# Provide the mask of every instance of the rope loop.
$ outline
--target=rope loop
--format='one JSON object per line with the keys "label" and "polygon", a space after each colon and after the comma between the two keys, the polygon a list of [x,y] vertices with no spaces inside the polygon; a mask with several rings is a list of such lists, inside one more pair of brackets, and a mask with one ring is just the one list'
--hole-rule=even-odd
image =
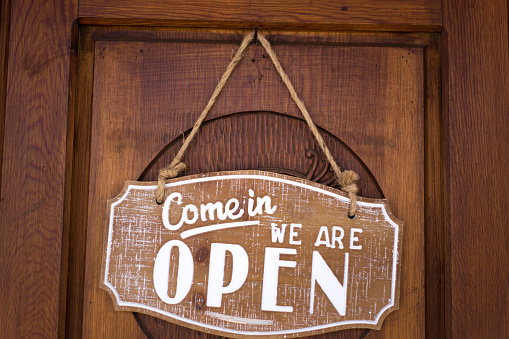
{"label": "rope loop", "polygon": [[158,178],[158,186],[156,194],[156,203],[161,204],[164,200],[164,187],[167,179],[174,178],[187,167],[181,161],[181,160],[190,143],[198,131],[206,116],[217,100],[233,71],[243,57],[246,49],[253,42],[260,42],[271,59],[283,82],[286,86],[293,100],[297,105],[316,140],[320,148],[331,165],[336,177],[337,182],[340,186],[342,191],[347,192],[351,200],[348,215],[351,219],[355,216],[358,187],[354,182],[360,178],[354,171],[346,171],[342,172],[334,159],[312,119],[303,102],[299,97],[288,76],[285,72],[278,59],[269,42],[262,33],[255,27],[255,30],[247,34],[244,38],[238,50],[222,76],[206,106],[196,121],[190,134],[169,166],[161,169]]}
{"label": "rope loop", "polygon": [[158,184],[156,192],[156,203],[161,205],[164,201],[165,189],[166,180],[174,178],[178,176],[180,172],[184,171],[188,167],[184,163],[180,162],[175,165],[171,167],[170,166],[162,168],[158,171]]}
{"label": "rope loop", "polygon": [[351,219],[355,216],[356,210],[356,203],[357,199],[358,187],[355,182],[359,179],[358,174],[351,170],[347,170],[342,172],[340,176],[335,180],[339,185],[342,191],[348,193],[351,200],[351,203],[349,208],[348,215]]}

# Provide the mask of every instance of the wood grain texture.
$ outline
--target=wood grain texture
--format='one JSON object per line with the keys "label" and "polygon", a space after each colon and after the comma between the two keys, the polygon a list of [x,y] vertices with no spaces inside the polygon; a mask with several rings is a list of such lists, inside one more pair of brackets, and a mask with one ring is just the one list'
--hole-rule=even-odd
{"label": "wood grain texture", "polygon": [[[215,168],[224,169],[234,168],[239,169],[254,169],[271,170],[277,173],[286,174],[321,183],[339,189],[330,165],[318,146],[304,119],[274,112],[255,111],[230,114],[206,121],[201,128],[185,157],[185,162],[188,168],[181,173],[184,175],[213,172]],[[340,162],[343,169],[351,170],[358,174],[360,178],[357,182],[359,197],[382,199],[383,194],[376,180],[369,169],[355,153],[338,138],[319,127],[320,133],[334,156]],[[138,179],[144,181],[157,181],[158,170],[170,163],[179,150],[184,138],[188,137],[191,130],[187,130],[169,143],[148,165]],[[249,138],[236,137],[231,135],[233,131],[249,131]],[[216,145],[224,145],[228,150],[228,156],[222,156]],[[293,140],[288,141],[287,131],[292,131]]]}
{"label": "wood grain texture", "polygon": [[[2,168],[3,158],[5,123],[5,103],[7,87],[8,54],[10,26],[11,0],[2,0],[0,3],[0,168]],[[2,171],[0,171],[0,184],[2,181]],[[0,185],[0,196],[1,194],[1,183]]]}
{"label": "wood grain texture", "polygon": [[[239,337],[264,337],[259,332],[279,338],[300,336],[348,328],[380,328],[386,315],[399,306],[399,283],[403,223],[394,217],[386,205],[386,200],[359,197],[355,219],[348,218],[349,199],[347,194],[327,186],[302,179],[264,171],[230,171],[200,174],[173,179],[167,182],[166,203],[159,206],[154,200],[157,182],[128,181],[119,195],[107,203],[111,212],[104,236],[102,287],[109,292],[116,310],[142,312],[204,331]],[[233,281],[240,263],[245,268],[247,277],[238,290],[222,295],[220,305],[213,301],[214,289],[210,283],[221,273],[219,289],[223,284],[222,267],[215,268],[218,264],[215,249],[220,244],[234,244],[247,254],[245,262],[233,264],[229,258],[224,267],[224,279]],[[267,254],[276,247],[286,251],[285,260],[295,261],[295,268],[282,269],[276,275],[278,283],[273,287],[266,288],[271,276]],[[192,285],[181,301],[171,304],[165,299],[183,286],[175,287],[177,276],[184,277],[187,265],[193,266]],[[320,255],[343,287],[322,282],[321,289],[313,290],[311,277],[326,276],[327,270],[313,273],[317,268],[316,253]],[[179,254],[181,259],[189,252],[190,262],[175,264],[176,256],[167,252],[167,259],[161,262],[161,255],[170,240],[183,246]],[[187,204],[197,205],[199,218],[185,223],[177,229],[165,223],[177,224],[183,215],[194,215],[181,210]],[[273,289],[278,303],[292,309],[276,312],[276,307],[264,307],[265,291]],[[219,204],[228,209],[235,205],[226,202],[236,201],[236,207],[223,218],[223,207],[207,212],[203,207],[210,203]],[[343,234],[339,242],[321,232],[333,232],[333,225]],[[344,310],[336,299],[335,307],[329,301],[344,289]],[[172,263],[164,277],[167,283],[159,284],[155,274],[166,270],[171,256]],[[170,195],[180,194],[182,206],[178,206]],[[275,239],[273,227],[283,231],[283,237]],[[163,211],[170,203],[166,219]],[[295,241],[291,241],[295,224]],[[232,321],[225,320],[221,316],[231,317]],[[196,300],[197,294],[201,297],[201,303]],[[161,294],[161,287],[168,290]],[[330,293],[329,285],[336,293]]]}
{"label": "wood grain texture", "polygon": [[509,265],[509,230],[508,226],[509,180],[506,173],[509,162],[509,80],[508,12],[507,1],[454,1],[444,0],[444,24],[447,53],[445,61],[447,76],[444,80],[448,90],[446,101],[448,111],[449,157],[448,188],[449,202],[447,206],[450,223],[449,322],[448,328],[450,336],[459,338],[464,337],[489,338],[506,336],[509,331],[509,291],[508,287]]}
{"label": "wood grain texture", "polygon": [[434,114],[430,112],[441,112],[441,97],[442,89],[441,84],[442,78],[441,67],[440,36],[434,35],[425,48],[425,59],[427,71],[426,86],[426,98],[425,135],[426,142],[425,155],[426,168],[425,179],[425,194],[428,198],[425,213],[427,222],[426,229],[426,332],[427,338],[445,338],[445,293],[444,289],[445,283],[445,227],[444,213],[446,209],[444,205],[445,191],[444,171],[447,155],[444,145],[444,120],[442,114]]}
{"label": "wood grain texture", "polygon": [[14,1],[11,8],[4,146],[2,174],[0,229],[0,264],[2,271],[0,282],[2,307],[0,311],[1,322],[0,331],[4,337],[56,337],[58,332],[60,292],[61,251],[63,222],[66,139],[68,100],[71,24],[76,15],[77,6],[75,1]]}
{"label": "wood grain texture", "polygon": [[91,117],[89,113],[91,108],[91,84],[93,80],[93,74],[85,71],[93,67],[93,59],[87,57],[94,48],[93,41],[87,37],[87,30],[81,30],[81,36],[76,44],[79,44],[74,67],[70,67],[76,72],[70,78],[74,86],[71,86],[72,95],[70,108],[68,134],[68,148],[67,152],[68,164],[66,179],[67,179],[67,192],[65,222],[67,226],[63,251],[68,255],[63,262],[63,271],[65,268],[67,277],[66,286],[65,314],[61,317],[66,338],[79,338],[82,321],[80,311],[83,307],[83,298],[84,264],[86,237],[86,229],[79,221],[86,217],[88,210],[88,180],[81,179],[87,177],[89,172],[89,157],[88,150],[90,142],[90,131]]}
{"label": "wood grain texture", "polygon": [[[427,45],[427,38],[422,36],[319,33],[266,33],[273,42],[283,64],[318,125],[340,138],[364,161],[378,182],[394,213],[404,219],[408,227],[404,237],[404,258],[400,310],[388,316],[381,330],[369,332],[371,338],[424,337],[424,245],[424,188],[425,148],[424,127],[425,105],[424,75],[426,71],[423,46]],[[87,227],[86,271],[84,288],[83,337],[102,335],[115,336],[127,332],[131,337],[143,336],[132,318],[114,311],[108,295],[97,287],[99,282],[104,214],[107,199],[117,194],[126,179],[139,177],[146,167],[169,142],[191,127],[236,48],[240,35],[227,32],[147,30],[141,31],[112,29],[107,41],[96,41],[94,71],[89,199]],[[242,111],[272,111],[294,116],[299,114],[259,46],[251,46],[210,115],[210,119]],[[251,125],[245,125],[242,132],[222,131],[223,137],[214,152],[205,155],[214,167],[208,170],[225,170],[237,168],[221,168],[222,159],[231,155],[230,149],[239,149],[239,155],[250,154],[248,149],[242,150],[242,139],[249,138]],[[260,159],[277,158],[279,150],[268,142],[266,154],[256,156]],[[273,130],[291,137],[291,131]],[[123,39],[138,39],[151,41],[117,41]],[[200,161],[192,171],[200,171]],[[176,333],[194,334],[176,329]]]}
{"label": "wood grain texture", "polygon": [[[443,92],[451,94],[444,98],[444,116],[437,122],[436,115],[426,116],[425,155],[426,162],[425,191],[427,248],[427,306],[434,297],[443,279],[448,281],[448,298],[444,305],[449,311],[445,326],[450,337],[497,337],[507,333],[507,232],[507,195],[486,193],[486,188],[497,187],[496,192],[506,192],[508,183],[503,171],[507,158],[507,3],[501,0],[472,2],[444,0],[442,46],[444,73]],[[6,109],[2,172],[2,224],[1,263],[5,273],[0,280],[3,296],[1,333],[9,337],[54,333],[57,275],[55,260],[59,239],[63,187],[62,175],[65,149],[63,141],[67,92],[67,75],[71,22],[77,13],[76,2],[51,1],[46,3],[18,1],[13,5],[9,36],[11,41],[5,75],[7,99],[1,105]],[[301,9],[294,15],[288,10],[286,18],[266,8],[258,22],[242,16],[237,20],[233,15],[237,9],[232,6],[222,6],[220,10],[204,13],[198,9],[173,13],[160,8],[151,12],[147,5],[137,3],[124,9],[119,1],[110,3],[85,1],[81,9],[89,8],[80,22],[109,24],[196,27],[224,27],[249,28],[256,24],[266,28],[337,30],[344,28],[362,30],[437,31],[442,23],[440,2],[419,1],[423,5],[402,1],[402,18],[385,10],[366,12],[366,7],[339,11],[325,7],[326,14],[315,13],[310,16]],[[78,207],[88,189],[88,174],[84,170],[83,179],[73,184],[74,226],[81,226],[79,233],[69,232],[77,242],[76,257],[70,256],[70,263],[84,262],[86,227],[79,220],[88,206]],[[347,44],[428,45],[411,35],[367,34],[362,37],[347,34],[337,40]],[[165,39],[164,29],[153,28],[150,32],[124,27],[110,29],[112,39]],[[72,154],[78,165],[89,160],[86,129],[80,130],[81,122],[76,122],[74,127],[82,134],[80,145]],[[436,259],[434,250],[441,250],[440,213],[449,217],[447,225],[451,225],[449,248]],[[179,328],[173,333],[183,337],[203,337],[203,334]],[[442,124],[448,127],[442,137],[449,141],[444,148],[435,140]],[[441,183],[447,183],[448,203],[441,211]],[[141,333],[126,319],[127,326],[118,332],[135,336]],[[440,318],[428,307],[428,333],[432,338],[435,328],[429,320]],[[427,93],[428,105],[425,112],[433,111],[438,99]],[[187,127],[178,127],[157,146],[161,146]],[[433,265],[442,257],[449,258],[447,267],[438,268]],[[75,267],[77,279],[69,285],[80,284],[83,266]],[[124,175],[126,179],[136,177],[142,170],[138,168]],[[359,24],[352,15],[343,22],[344,12],[359,14]],[[323,39],[318,35],[300,40],[309,43]],[[429,155],[437,147],[442,150],[443,158]],[[68,315],[79,322],[81,315],[74,312]],[[452,166],[444,178],[440,179],[449,162]],[[2,34],[2,46],[6,46],[6,29]],[[21,316],[20,308],[28,308],[27,316]],[[355,96],[351,98],[362,102],[366,96]],[[486,196],[495,201],[490,205],[484,202]],[[80,309],[70,298],[68,306]],[[90,118],[91,109],[86,111],[85,120]],[[391,24],[399,19],[408,23]],[[2,1],[2,9],[11,1]],[[368,167],[377,167],[378,159]],[[481,215],[487,218],[475,223]],[[378,181],[384,173],[376,173]],[[138,7],[141,14],[133,14]],[[379,335],[373,332],[367,338]]]}
{"label": "wood grain texture", "polygon": [[274,24],[279,26],[294,27],[320,28],[324,29],[341,26],[360,27],[368,25],[382,29],[407,30],[411,27],[424,29],[441,26],[441,3],[437,0],[424,0],[420,1],[404,0],[395,0],[382,2],[374,0],[350,0],[339,3],[334,1],[309,1],[299,0],[290,2],[282,0],[276,1],[258,1],[254,2],[245,0],[225,1],[195,1],[191,2],[158,0],[140,2],[136,0],[84,0],[79,3],[80,20],[84,23],[114,22],[118,24],[148,24],[156,22],[162,25],[169,24],[173,21],[186,22],[192,22],[194,27],[234,25],[238,27],[248,28],[258,25],[265,29],[272,28]]}
{"label": "wood grain texture", "polygon": [[[290,174],[333,186],[330,181],[332,173],[324,158],[320,160],[316,151],[309,152],[318,147],[307,125],[302,119],[272,112],[245,112],[223,116],[205,122],[185,158],[186,163],[189,167],[185,174],[205,173],[219,169],[235,168],[240,169],[259,168],[272,169],[272,171]],[[382,198],[383,194],[375,179],[364,163],[336,137],[324,130],[320,129],[325,141],[341,167],[353,170],[361,176],[358,182],[360,196],[374,198]],[[143,314],[138,314],[137,319],[145,330],[160,339],[184,336],[190,338],[201,334],[195,330],[191,336],[180,326]],[[189,134],[189,130],[171,141],[153,160],[143,171],[138,180],[147,181],[157,180],[157,170],[170,162],[182,143],[182,138]],[[314,336],[322,338],[359,338],[366,330],[359,329],[355,330],[346,330]],[[219,156],[217,145],[225,145],[229,152],[229,157]],[[249,131],[250,138],[243,138],[242,133],[231,133],[231,131]],[[287,135],[288,131],[293,131],[290,141]],[[284,169],[291,169],[292,173],[281,171]],[[232,147],[232,145],[242,145],[242,147]]]}

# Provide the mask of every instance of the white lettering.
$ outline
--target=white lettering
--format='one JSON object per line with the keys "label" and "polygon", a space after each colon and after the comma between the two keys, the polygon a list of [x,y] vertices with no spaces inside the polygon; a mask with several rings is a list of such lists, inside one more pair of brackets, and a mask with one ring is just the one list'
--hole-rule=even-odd
{"label": "white lettering", "polygon": [[[240,245],[219,243],[213,243],[211,246],[207,295],[207,306],[212,307],[221,307],[222,299],[223,294],[235,292],[237,290],[244,284],[248,274],[248,256],[245,250]],[[226,251],[230,252],[232,256],[233,262],[231,270],[231,281],[227,286],[223,286],[224,278]]]}
{"label": "white lettering", "polygon": [[295,228],[302,228],[302,226],[301,224],[293,223],[291,224],[290,224],[289,243],[293,245],[301,245],[301,240],[295,240],[294,238],[298,236],[298,234],[295,230]]}
{"label": "white lettering", "polygon": [[[327,247],[331,247],[330,241],[329,239],[328,228],[325,226],[321,226],[315,243],[314,246],[326,245]],[[321,240],[323,235],[324,237],[325,235],[325,240]]]}
{"label": "white lettering", "polygon": [[[187,224],[194,224],[197,220],[199,216],[198,209],[195,205],[189,204],[184,207],[182,214],[182,220]],[[189,220],[188,213],[188,212],[192,212],[193,213],[193,217],[190,219]]]}
{"label": "white lettering", "polygon": [[[265,212],[269,214],[273,214],[276,210],[277,209],[277,205],[276,205],[272,207],[271,204],[271,198],[268,196],[264,196],[263,198],[257,197],[257,205],[258,206],[254,207],[254,199],[250,198],[249,197],[248,206],[248,212],[249,216],[255,216],[258,214],[263,214],[263,207],[265,204]],[[254,197],[254,191],[251,189],[248,190],[250,197]]]}
{"label": "white lettering", "polygon": [[[336,242],[338,243],[338,247],[339,249],[343,249],[344,247],[342,241],[343,236],[344,238],[344,232],[343,228],[337,226],[333,226],[332,231],[331,248],[335,248],[335,244]],[[338,236],[337,237],[336,231],[340,231],[340,235]]]}
{"label": "white lettering", "polygon": [[[153,274],[155,291],[162,301],[169,304],[176,304],[182,301],[187,295],[193,282],[194,268],[193,256],[188,246],[180,240],[171,240],[162,246],[156,257]],[[171,251],[174,246],[178,247],[179,255],[176,289],[174,298],[168,295],[169,275],[169,271],[171,255]]]}
{"label": "white lettering", "polygon": [[276,223],[271,223],[272,235],[272,241],[274,244],[277,240],[279,243],[283,243],[284,239],[285,227],[286,229],[287,224],[282,224],[280,229]]}
{"label": "white lettering", "polygon": [[280,260],[280,254],[290,254],[294,255],[297,253],[296,249],[282,248],[274,248],[268,247],[265,249],[264,270],[263,277],[262,296],[261,309],[264,311],[289,312],[293,312],[293,306],[281,306],[277,305],[277,291],[279,272],[279,267],[283,267],[296,268],[296,261]]}
{"label": "white lettering", "polygon": [[175,225],[172,225],[169,220],[169,207],[172,202],[173,202],[175,198],[178,206],[182,204],[182,197],[180,193],[174,192],[175,193],[171,193],[165,201],[163,208],[162,214],[163,224],[167,229],[172,230],[172,231],[177,230],[183,225],[184,221],[181,216],[181,219],[179,223]]}
{"label": "white lettering", "polygon": [[[234,220],[239,218],[243,215],[244,211],[245,210],[241,209],[240,210],[236,215],[235,213],[239,208],[240,205],[238,200],[234,198],[232,198],[226,203],[225,208],[225,215],[230,219]],[[230,207],[233,203],[234,207]]]}
{"label": "white lettering", "polygon": [[227,216],[226,217],[226,213],[223,213],[223,205],[220,201],[215,203],[208,203],[206,204],[207,205],[201,204],[200,208],[201,220],[206,222],[207,218],[207,211],[208,213],[208,219],[213,220],[215,220],[215,216],[214,212],[215,210],[219,220],[225,220]]}
{"label": "white lettering", "polygon": [[319,284],[325,294],[331,302],[337,311],[341,316],[345,316],[346,310],[347,284],[348,278],[348,271],[349,253],[346,251],[345,256],[344,273],[343,280],[343,285],[340,284],[337,278],[333,273],[322,257],[317,251],[313,251],[311,280],[310,303],[310,307],[309,311],[312,315],[314,310],[315,288],[315,282]]}
{"label": "white lettering", "polygon": [[362,249],[362,245],[354,245],[354,242],[358,242],[359,241],[358,237],[355,236],[355,233],[362,233],[362,229],[357,228],[353,228],[351,229],[350,238],[350,249],[354,249],[358,250]]}
{"label": "white lettering", "polygon": [[[199,204],[200,208],[193,204],[188,204],[182,209],[177,209],[181,213],[180,220],[177,224],[170,223],[170,207],[177,205],[182,205],[183,201],[182,194],[175,192],[169,195],[164,204],[162,213],[163,225],[171,231],[175,231],[181,228],[184,223],[189,224],[194,224],[199,218],[203,221],[218,219],[222,221],[227,219],[234,220],[241,218],[244,214],[244,209],[240,207],[239,199],[233,198],[229,199],[224,206],[221,201]],[[270,196],[257,197],[257,204],[255,207],[254,191],[249,189],[248,209],[248,213],[251,217],[265,213],[272,214],[277,210],[277,205],[272,206]]]}
{"label": "white lettering", "polygon": [[250,190],[249,188],[248,193],[250,197],[248,200],[248,214],[249,216],[253,216],[257,214],[254,211],[254,199],[252,199],[254,196],[254,192],[251,188]]}

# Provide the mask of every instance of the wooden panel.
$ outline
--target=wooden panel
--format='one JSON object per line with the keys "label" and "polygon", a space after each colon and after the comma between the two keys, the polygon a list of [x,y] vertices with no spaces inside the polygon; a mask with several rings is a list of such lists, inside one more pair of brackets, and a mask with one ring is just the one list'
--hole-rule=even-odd
{"label": "wooden panel", "polygon": [[[380,185],[395,215],[405,221],[403,273],[400,310],[388,316],[381,331],[372,331],[369,337],[422,337],[424,333],[424,207],[424,141],[425,93],[424,86],[425,60],[423,47],[428,40],[409,36],[300,33],[268,34],[284,66],[317,123],[344,141],[367,165]],[[154,31],[145,35],[159,38],[164,42],[122,41],[100,41],[96,43],[95,53],[89,201],[83,335],[87,337],[140,333],[130,315],[114,311],[108,295],[98,288],[106,200],[116,195],[126,180],[139,177],[152,160],[168,143],[190,127],[203,107],[240,40],[240,35],[225,33]],[[211,118],[242,111],[268,110],[298,116],[298,112],[260,46],[251,46],[211,113]],[[209,154],[208,159],[220,159],[229,155],[228,147],[239,147],[225,143],[218,146],[218,154]],[[142,36],[137,33],[123,32],[124,37]],[[201,43],[212,38],[219,43]]]}
{"label": "wooden panel", "polygon": [[170,24],[170,21],[179,21],[179,25],[183,25],[187,22],[195,27],[226,25],[247,28],[259,23],[263,29],[278,26],[294,27],[319,28],[325,29],[334,27],[349,25],[357,28],[368,25],[375,26],[379,29],[404,30],[428,29],[433,25],[437,30],[441,24],[441,2],[437,0],[394,0],[381,2],[377,0],[350,0],[339,3],[330,0],[322,1],[258,1],[254,2],[245,0],[225,1],[214,0],[210,1],[184,1],[150,0],[141,2],[137,0],[86,0],[80,1],[79,8],[80,18],[83,23],[150,24]]}
{"label": "wooden panel", "polygon": [[[3,159],[3,148],[5,125],[5,104],[7,85],[7,69],[9,40],[10,24],[11,4],[11,0],[2,0],[0,3],[0,65],[0,168],[2,167]],[[0,184],[1,180],[2,171],[0,171]],[[1,191],[1,183],[0,185],[0,193]]]}
{"label": "wooden panel", "polygon": [[2,176],[2,192],[0,220],[0,265],[2,269],[0,280],[1,297],[0,328],[3,337],[57,337],[60,294],[61,253],[64,206],[65,163],[71,35],[72,22],[75,18],[77,7],[75,1],[12,1],[10,25],[9,54],[7,80],[7,96],[5,104],[5,131]]}
{"label": "wooden panel", "polygon": [[509,331],[509,291],[508,287],[509,265],[509,230],[508,226],[509,182],[507,175],[509,148],[509,71],[508,14],[507,1],[454,1],[444,0],[444,23],[447,53],[444,64],[448,74],[444,80],[449,92],[446,102],[449,114],[449,172],[447,177],[449,197],[447,208],[450,221],[450,243],[449,320],[449,335],[459,338],[467,337],[488,338],[506,336]]}

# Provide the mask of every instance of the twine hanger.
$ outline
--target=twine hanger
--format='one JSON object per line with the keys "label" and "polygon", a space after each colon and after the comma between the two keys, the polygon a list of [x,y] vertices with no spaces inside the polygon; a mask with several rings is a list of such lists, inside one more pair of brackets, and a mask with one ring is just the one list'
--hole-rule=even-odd
{"label": "twine hanger", "polygon": [[286,86],[293,100],[297,105],[323,153],[330,164],[336,176],[336,181],[339,185],[342,191],[347,192],[351,201],[349,208],[348,217],[353,218],[356,212],[356,205],[358,188],[355,182],[359,177],[356,173],[350,170],[342,171],[335,161],[305,106],[298,96],[288,76],[283,69],[276,55],[267,39],[255,27],[255,30],[247,34],[244,38],[238,50],[222,76],[206,106],[198,118],[193,127],[191,132],[184,142],[174,159],[168,166],[160,169],[158,173],[158,185],[156,193],[156,203],[161,204],[164,202],[165,186],[167,180],[178,176],[180,172],[186,169],[186,165],[181,161],[185,152],[211,109],[217,100],[233,71],[243,57],[245,51],[250,44],[257,41],[262,45],[272,61],[282,80]]}

